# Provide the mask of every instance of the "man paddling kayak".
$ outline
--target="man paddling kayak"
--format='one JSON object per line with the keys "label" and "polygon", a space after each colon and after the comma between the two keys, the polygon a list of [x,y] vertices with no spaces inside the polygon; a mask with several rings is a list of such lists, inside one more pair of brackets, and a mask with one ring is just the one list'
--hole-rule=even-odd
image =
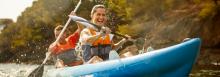
{"label": "man paddling kayak", "polygon": [[[49,52],[52,52],[52,57],[55,62],[56,67],[73,66],[78,65],[83,63],[82,61],[77,55],[75,49],[77,41],[78,43],[80,33],[83,28],[80,24],[77,24],[78,29],[73,33],[67,37],[67,36],[66,32],[64,32],[60,39],[59,41],[58,39],[58,43],[52,43],[49,47]],[[60,25],[58,26],[54,29],[55,38],[57,38],[63,28],[64,27]],[[70,15],[75,15],[74,11],[73,13],[72,11]]]}

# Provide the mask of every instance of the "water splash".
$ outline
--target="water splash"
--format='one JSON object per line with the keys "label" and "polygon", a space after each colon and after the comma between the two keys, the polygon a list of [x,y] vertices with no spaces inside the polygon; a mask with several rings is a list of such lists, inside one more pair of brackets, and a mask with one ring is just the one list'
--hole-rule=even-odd
{"label": "water splash", "polygon": [[[0,77],[26,77],[39,65],[34,65],[20,64],[10,63],[12,64],[0,64]],[[45,70],[44,73],[48,72],[46,71],[55,67],[52,66],[45,66]],[[45,77],[44,75],[43,77]]]}

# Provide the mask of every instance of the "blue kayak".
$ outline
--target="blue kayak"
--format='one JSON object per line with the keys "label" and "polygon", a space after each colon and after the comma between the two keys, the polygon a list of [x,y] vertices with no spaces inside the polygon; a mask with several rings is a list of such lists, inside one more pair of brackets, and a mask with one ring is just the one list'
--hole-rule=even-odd
{"label": "blue kayak", "polygon": [[138,77],[188,77],[199,53],[201,42],[200,38],[195,38],[176,45],[161,49],[134,56],[126,58],[120,59],[111,60],[93,64],[86,64],[72,67],[68,67],[48,70],[46,74],[47,76],[48,77],[81,77],[79,76],[88,77]]}

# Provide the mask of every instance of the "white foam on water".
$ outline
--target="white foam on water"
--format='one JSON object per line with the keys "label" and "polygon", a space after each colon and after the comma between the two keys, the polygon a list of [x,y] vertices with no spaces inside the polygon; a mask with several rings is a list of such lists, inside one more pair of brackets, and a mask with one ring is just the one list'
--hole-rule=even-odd
{"label": "white foam on water", "polygon": [[[40,65],[34,65],[20,64],[11,63],[9,64],[0,64],[0,77],[26,77],[38,66]],[[49,69],[53,68],[53,66],[45,66],[44,73]],[[45,77],[44,75],[43,77]]]}

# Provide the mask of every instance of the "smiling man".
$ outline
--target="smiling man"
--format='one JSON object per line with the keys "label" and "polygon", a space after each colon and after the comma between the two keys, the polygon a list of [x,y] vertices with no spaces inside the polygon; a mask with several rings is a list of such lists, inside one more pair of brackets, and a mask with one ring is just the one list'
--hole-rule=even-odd
{"label": "smiling man", "polygon": [[[77,24],[78,29],[73,33],[69,35],[68,36],[66,32],[64,32],[60,38],[57,43],[55,42],[51,44],[48,50],[48,51],[52,53],[52,57],[53,57],[55,64],[56,62],[55,66],[58,67],[70,66],[74,66],[82,64],[82,61],[80,57],[78,57],[78,56],[75,49],[76,45],[77,41],[78,42],[81,30],[83,29],[83,26],[79,24]],[[65,26],[60,25],[58,26],[54,29],[55,38],[57,39],[61,32],[64,27]],[[70,15],[75,15],[74,11],[73,13],[72,11]]]}
{"label": "smiling man", "polygon": [[95,5],[92,10],[91,13],[91,22],[97,25],[102,28],[100,32],[96,31],[97,30],[91,27],[88,27],[83,30],[82,31],[80,35],[80,41],[82,45],[83,53],[83,58],[85,62],[89,61],[93,56],[97,56],[103,59],[104,60],[108,60],[109,58],[109,53],[111,49],[112,51],[112,47],[116,47],[126,41],[125,39],[121,40],[119,43],[115,44],[112,41],[113,34],[112,36],[111,31],[108,27],[105,26],[107,22],[106,9],[104,5]]}

